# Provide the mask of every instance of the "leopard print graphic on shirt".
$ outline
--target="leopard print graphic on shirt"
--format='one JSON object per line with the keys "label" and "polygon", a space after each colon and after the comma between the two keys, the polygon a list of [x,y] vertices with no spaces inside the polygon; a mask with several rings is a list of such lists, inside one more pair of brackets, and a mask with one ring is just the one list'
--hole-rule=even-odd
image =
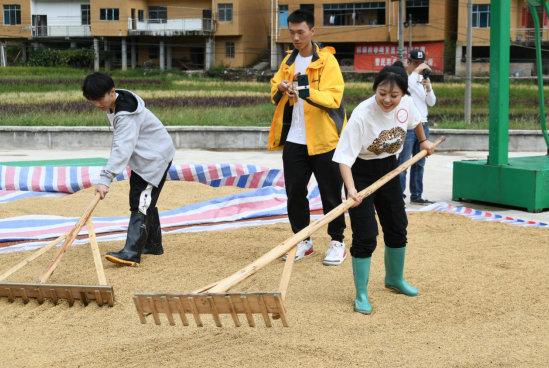
{"label": "leopard print graphic on shirt", "polygon": [[394,128],[387,130],[382,131],[376,139],[372,143],[368,148],[368,151],[372,152],[378,156],[384,152],[391,154],[393,154],[397,152],[403,144],[405,139],[406,133],[403,129],[398,127],[394,127]]}

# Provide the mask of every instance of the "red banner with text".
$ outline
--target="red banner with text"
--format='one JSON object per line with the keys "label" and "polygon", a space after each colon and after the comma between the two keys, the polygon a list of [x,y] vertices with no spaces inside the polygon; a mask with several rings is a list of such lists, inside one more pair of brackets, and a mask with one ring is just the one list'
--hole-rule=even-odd
{"label": "red banner with text", "polygon": [[[398,45],[389,43],[368,43],[366,44],[356,44],[354,58],[354,69],[358,72],[377,72],[387,65],[390,65],[398,59]],[[413,49],[420,49],[426,53],[426,58],[425,62],[431,67],[434,73],[439,74],[443,74],[444,64],[444,42],[427,42],[425,43],[413,43]],[[407,45],[405,48],[405,56],[406,60],[409,52]]]}

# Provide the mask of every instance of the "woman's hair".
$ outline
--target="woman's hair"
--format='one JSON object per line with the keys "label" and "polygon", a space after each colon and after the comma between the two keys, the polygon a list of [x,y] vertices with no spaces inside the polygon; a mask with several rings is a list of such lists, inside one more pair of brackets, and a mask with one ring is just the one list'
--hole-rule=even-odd
{"label": "woman's hair", "polygon": [[376,76],[373,84],[373,88],[375,93],[379,85],[389,84],[392,89],[395,85],[405,94],[410,95],[408,88],[408,76],[401,61],[396,61],[393,65],[387,66],[382,69]]}

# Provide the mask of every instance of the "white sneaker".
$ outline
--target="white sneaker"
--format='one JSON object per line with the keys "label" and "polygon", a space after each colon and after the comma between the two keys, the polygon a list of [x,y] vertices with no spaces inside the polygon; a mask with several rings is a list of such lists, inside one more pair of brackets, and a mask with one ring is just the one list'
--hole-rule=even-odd
{"label": "white sneaker", "polygon": [[347,256],[347,252],[344,243],[338,241],[332,240],[327,250],[326,255],[323,261],[323,265],[330,265],[334,266],[341,265]]}
{"label": "white sneaker", "polygon": [[[298,243],[295,257],[295,261],[303,260],[302,259],[306,256],[310,256],[313,252],[313,244],[311,240],[305,240]],[[286,260],[287,256],[286,254],[283,258],[283,260]]]}

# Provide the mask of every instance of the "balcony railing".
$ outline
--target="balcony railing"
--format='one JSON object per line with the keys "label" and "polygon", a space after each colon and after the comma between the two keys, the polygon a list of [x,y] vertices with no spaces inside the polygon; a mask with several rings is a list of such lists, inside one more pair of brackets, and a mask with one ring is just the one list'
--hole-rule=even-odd
{"label": "balcony railing", "polygon": [[129,34],[138,35],[170,36],[193,34],[209,34],[213,32],[213,23],[212,19],[198,18],[176,19],[153,20],[149,20],[145,22],[136,20],[128,17],[128,30]]}
{"label": "balcony railing", "polygon": [[[535,41],[535,28],[516,28],[515,31],[515,39],[517,43],[526,44],[533,44]],[[549,28],[543,28],[541,31],[543,41],[549,41]]]}
{"label": "balcony railing", "polygon": [[91,37],[91,27],[88,25],[71,25],[69,26],[31,26],[32,36],[35,37]]}

